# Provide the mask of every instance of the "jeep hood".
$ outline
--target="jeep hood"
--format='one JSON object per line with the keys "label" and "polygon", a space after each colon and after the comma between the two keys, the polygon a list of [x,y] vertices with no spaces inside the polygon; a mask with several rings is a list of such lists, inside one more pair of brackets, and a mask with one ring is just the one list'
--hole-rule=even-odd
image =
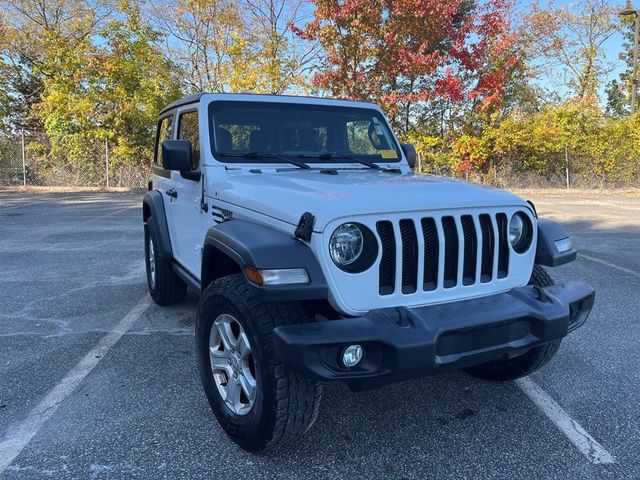
{"label": "jeep hood", "polygon": [[228,178],[217,190],[217,199],[273,217],[296,226],[303,212],[310,212],[316,217],[314,231],[322,231],[328,222],[340,218],[349,219],[359,215],[422,211],[489,206],[528,206],[523,200],[512,194],[497,189],[480,186],[448,178],[428,175],[398,174],[359,169],[355,170],[340,170],[338,175],[324,174],[317,170],[310,171],[298,170],[269,173],[229,172]]}

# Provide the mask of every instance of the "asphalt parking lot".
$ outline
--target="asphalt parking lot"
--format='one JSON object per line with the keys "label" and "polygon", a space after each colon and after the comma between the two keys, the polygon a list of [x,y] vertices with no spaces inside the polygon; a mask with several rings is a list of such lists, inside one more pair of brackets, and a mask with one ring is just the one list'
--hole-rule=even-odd
{"label": "asphalt parking lot", "polygon": [[[551,271],[556,280],[583,279],[596,288],[596,306],[587,324],[568,337],[554,360],[530,379],[570,419],[597,441],[598,453],[586,452],[575,445],[518,383],[485,383],[459,372],[395,384],[376,391],[355,393],[340,385],[326,385],[319,420],[299,444],[286,450],[259,455],[246,454],[229,441],[213,417],[201,388],[194,355],[193,336],[197,298],[194,293],[180,306],[163,308],[150,304],[145,285],[140,194],[106,193],[61,193],[41,194],[0,192],[0,479],[79,478],[122,479],[143,478],[195,479],[202,478],[557,478],[561,479],[640,478],[640,195],[531,193],[540,215],[564,223],[582,254],[575,263]],[[599,462],[598,452],[608,454],[611,462]]]}

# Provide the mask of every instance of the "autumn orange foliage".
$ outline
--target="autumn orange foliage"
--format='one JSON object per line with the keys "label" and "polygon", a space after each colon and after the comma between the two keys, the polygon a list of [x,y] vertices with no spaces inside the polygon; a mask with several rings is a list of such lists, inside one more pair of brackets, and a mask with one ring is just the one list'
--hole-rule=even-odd
{"label": "autumn orange foliage", "polygon": [[487,109],[499,103],[509,77],[508,71],[519,61],[512,48],[513,38],[508,20],[509,1],[491,0],[479,5],[467,0],[315,0],[316,9],[313,20],[304,26],[292,26],[293,30],[302,38],[320,42],[324,52],[324,61],[320,70],[312,80],[315,85],[331,92],[334,96],[377,101],[393,116],[403,104],[429,101],[439,98],[455,102],[471,101],[478,109]]}

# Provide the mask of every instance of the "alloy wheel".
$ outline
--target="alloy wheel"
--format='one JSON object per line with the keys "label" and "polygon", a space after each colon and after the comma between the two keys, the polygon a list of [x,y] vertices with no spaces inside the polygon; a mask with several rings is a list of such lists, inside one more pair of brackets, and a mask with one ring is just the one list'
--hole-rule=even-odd
{"label": "alloy wheel", "polygon": [[256,381],[255,364],[248,338],[242,326],[234,316],[227,314],[221,314],[215,320],[212,326],[209,339],[210,362],[214,380],[219,393],[228,408],[237,415],[246,415],[251,409],[255,401],[257,388]]}

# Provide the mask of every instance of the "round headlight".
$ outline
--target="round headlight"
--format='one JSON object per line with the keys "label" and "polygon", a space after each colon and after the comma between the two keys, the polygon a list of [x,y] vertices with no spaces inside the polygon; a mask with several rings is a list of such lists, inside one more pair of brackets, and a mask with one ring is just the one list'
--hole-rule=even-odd
{"label": "round headlight", "polygon": [[509,224],[509,240],[514,250],[518,253],[524,253],[530,246],[533,236],[533,231],[530,218],[521,212],[517,212],[512,217]]}
{"label": "round headlight", "polygon": [[522,218],[522,214],[516,213],[511,219],[509,227],[509,239],[513,247],[521,240],[524,232],[524,222]]}
{"label": "round headlight", "polygon": [[356,261],[363,251],[364,239],[361,229],[356,225],[352,223],[347,223],[338,227],[331,236],[329,243],[329,247],[330,255],[335,264],[341,267],[349,265]]}

